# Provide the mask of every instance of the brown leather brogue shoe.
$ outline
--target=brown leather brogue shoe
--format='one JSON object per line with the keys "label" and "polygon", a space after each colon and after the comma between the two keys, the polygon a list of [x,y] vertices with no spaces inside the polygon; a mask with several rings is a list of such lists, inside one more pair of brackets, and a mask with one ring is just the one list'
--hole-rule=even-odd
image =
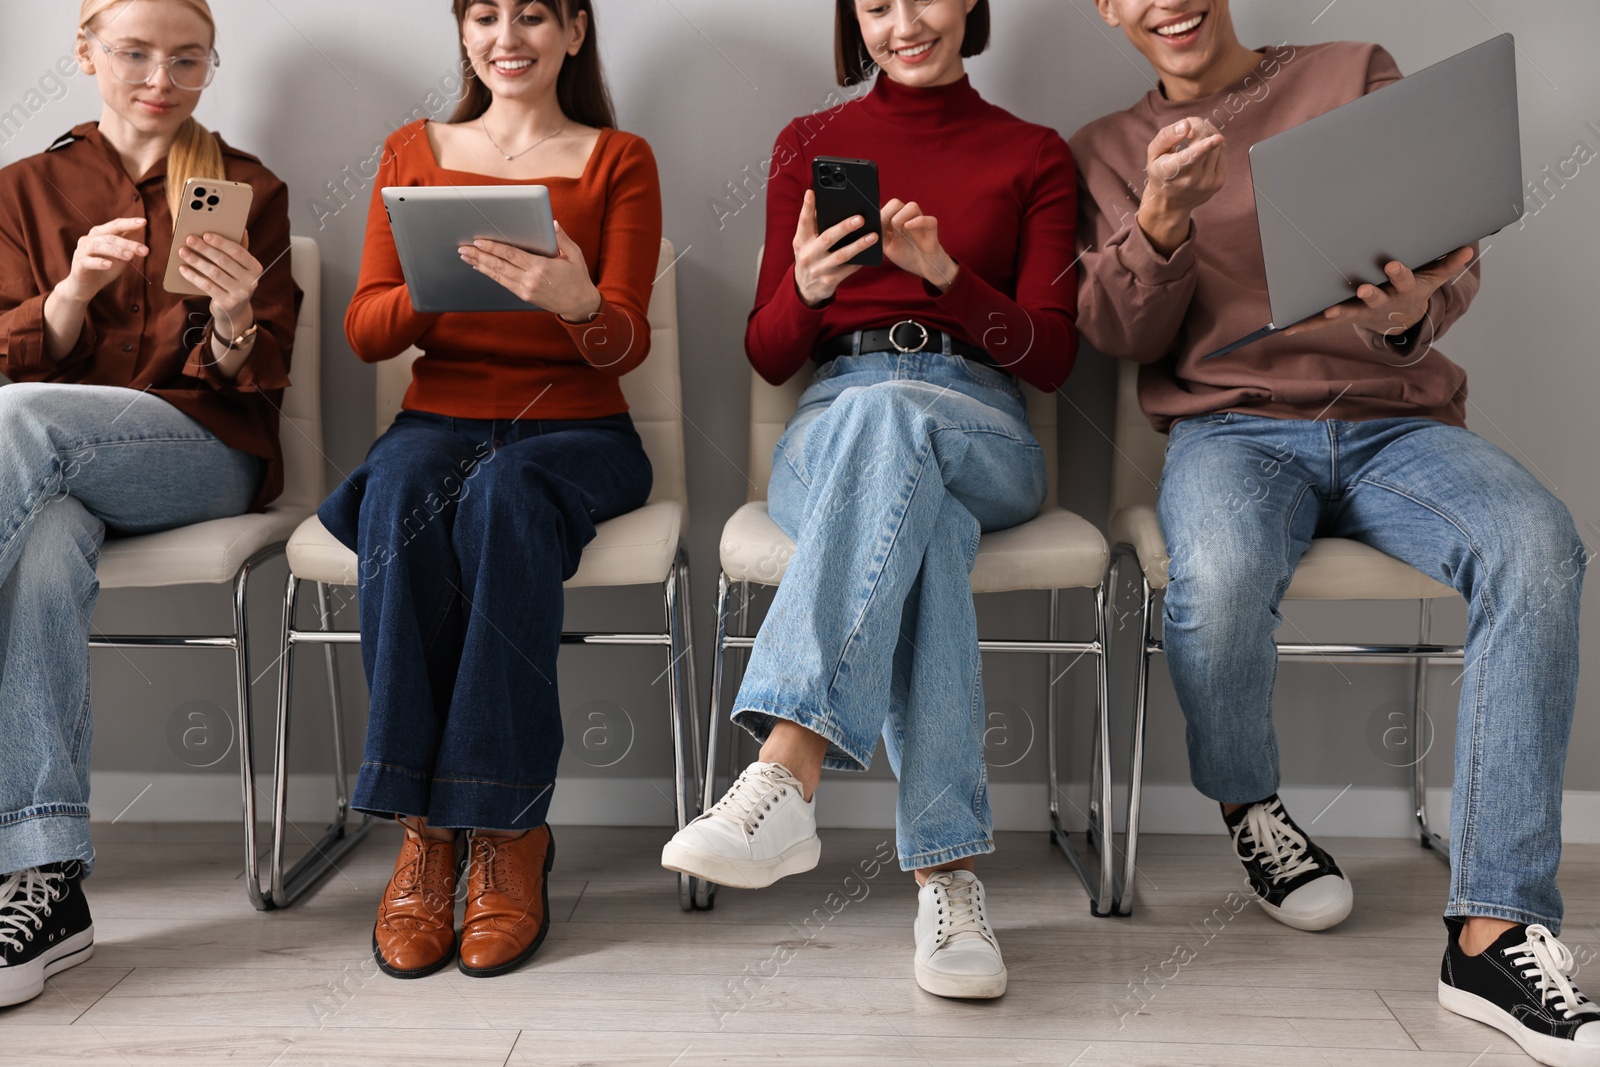
{"label": "brown leather brogue shoe", "polygon": [[472,977],[489,977],[510,972],[531,958],[549,931],[547,876],[553,862],[554,844],[549,825],[542,825],[515,839],[475,834],[469,840],[468,891],[458,967],[461,972]]}
{"label": "brown leather brogue shoe", "polygon": [[405,826],[405,837],[391,878],[385,889],[373,933],[374,959],[383,972],[401,979],[420,978],[438,971],[450,961],[456,950],[454,915],[456,860],[455,841],[436,840]]}

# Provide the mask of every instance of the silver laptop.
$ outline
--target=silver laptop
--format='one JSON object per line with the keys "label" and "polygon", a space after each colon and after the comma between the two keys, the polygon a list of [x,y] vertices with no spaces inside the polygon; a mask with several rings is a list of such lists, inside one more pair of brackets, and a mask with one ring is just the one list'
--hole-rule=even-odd
{"label": "silver laptop", "polygon": [[547,187],[537,185],[447,186],[385,187],[382,194],[413,307],[419,313],[541,311],[461,260],[458,249],[480,238],[496,240],[544,256],[557,255],[556,235]]}
{"label": "silver laptop", "polygon": [[1214,358],[1261,339],[1352,298],[1361,283],[1385,284],[1384,266],[1394,259],[1415,270],[1520,219],[1524,203],[1513,37],[1507,33],[1252,146],[1250,164],[1269,293],[1271,321],[1262,328],[1203,358]]}

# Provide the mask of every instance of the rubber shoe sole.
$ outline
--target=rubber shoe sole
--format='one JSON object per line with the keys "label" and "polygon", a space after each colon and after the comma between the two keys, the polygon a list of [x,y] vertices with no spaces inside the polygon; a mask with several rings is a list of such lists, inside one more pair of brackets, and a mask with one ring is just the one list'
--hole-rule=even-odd
{"label": "rubber shoe sole", "polygon": [[94,943],[92,926],[65,939],[25,966],[0,971],[0,1006],[8,1006],[32,1000],[42,994],[46,980],[52,976],[86,961],[93,956]]}
{"label": "rubber shoe sole", "polygon": [[1008,972],[1002,971],[999,975],[983,976],[948,975],[934,970],[920,959],[915,959],[915,975],[917,983],[924,991],[941,997],[957,999],[991,999],[1000,997],[1006,992]]}
{"label": "rubber shoe sole", "polygon": [[1495,1028],[1516,1042],[1529,1056],[1550,1067],[1600,1067],[1600,1045],[1586,1045],[1534,1032],[1521,1025],[1512,1015],[1485,998],[1457,988],[1441,981],[1438,986],[1438,995],[1441,1006],[1454,1013]]}
{"label": "rubber shoe sole", "polygon": [[457,957],[459,938],[454,936],[449,949],[436,961],[424,967],[412,970],[405,970],[394,967],[385,960],[378,946],[376,924],[372,936],[373,958],[380,970],[387,975],[399,979],[414,979],[426,977],[441,970]]}
{"label": "rubber shoe sole", "polygon": [[773,859],[761,861],[751,860],[732,860],[722,856],[695,851],[670,840],[664,847],[661,862],[666,869],[691,876],[726,887],[748,889],[764,888],[784,877],[809,871],[818,866],[821,850],[820,839],[814,835],[795,844]]}
{"label": "rubber shoe sole", "polygon": [[1342,895],[1320,911],[1308,914],[1293,914],[1267,903],[1259,898],[1255,898],[1265,913],[1275,920],[1289,927],[1305,931],[1320,931],[1336,926],[1349,916],[1353,908],[1353,888],[1346,879]]}

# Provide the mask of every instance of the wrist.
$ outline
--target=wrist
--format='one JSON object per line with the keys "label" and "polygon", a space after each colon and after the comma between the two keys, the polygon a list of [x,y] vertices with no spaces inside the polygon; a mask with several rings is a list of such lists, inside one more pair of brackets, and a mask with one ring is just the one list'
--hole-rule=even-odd
{"label": "wrist", "polygon": [[593,320],[599,313],[603,304],[603,299],[596,289],[590,298],[585,300],[576,308],[560,313],[561,318],[571,324],[582,324]]}
{"label": "wrist", "polygon": [[1190,212],[1172,208],[1164,204],[1157,198],[1149,198],[1141,206],[1137,215],[1137,222],[1152,245],[1163,255],[1169,257],[1188,239],[1191,217]]}
{"label": "wrist", "polygon": [[940,255],[930,264],[930,269],[924,276],[925,282],[942,293],[947,291],[952,286],[960,267],[948,254],[941,251]]}

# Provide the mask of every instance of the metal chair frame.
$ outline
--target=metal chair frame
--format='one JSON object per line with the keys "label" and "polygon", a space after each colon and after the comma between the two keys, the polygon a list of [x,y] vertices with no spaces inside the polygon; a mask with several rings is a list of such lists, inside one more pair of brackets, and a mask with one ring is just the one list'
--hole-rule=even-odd
{"label": "metal chair frame", "polygon": [[[1141,589],[1139,639],[1139,658],[1133,727],[1129,757],[1129,790],[1124,822],[1124,865],[1118,881],[1120,887],[1112,910],[1119,916],[1131,915],[1133,907],[1148,702],[1148,675],[1152,656],[1165,653],[1162,640],[1152,636],[1155,592],[1141,567],[1136,550],[1124,542],[1113,547],[1110,566],[1111,602],[1115,599],[1122,561],[1130,560],[1139,575]],[[1431,599],[1420,599],[1418,642],[1410,645],[1374,644],[1278,643],[1279,658],[1350,657],[1372,662],[1411,662],[1414,666],[1411,735],[1417,745],[1425,735],[1429,664],[1436,661],[1463,662],[1464,646],[1435,644],[1431,640]],[[1413,762],[1412,784],[1416,825],[1421,847],[1449,863],[1449,840],[1430,827],[1426,793],[1426,752],[1422,751]]]}
{"label": "metal chair frame", "polygon": [[[292,904],[334,870],[339,860],[365,836],[373,820],[368,814],[351,826],[340,694],[335,658],[337,645],[360,643],[360,631],[334,630],[327,608],[327,583],[316,582],[320,628],[311,631],[294,626],[301,579],[290,573],[285,594],[282,638],[284,652],[280,669],[275,757],[276,774],[272,814],[273,831],[266,907],[281,908]],[[336,800],[335,818],[318,842],[292,867],[285,870],[288,822],[286,814],[290,705],[295,647],[302,644],[323,646],[327,665],[334,740]],[[686,546],[680,541],[667,579],[661,584],[665,622],[662,632],[624,633],[562,632],[562,645],[662,647],[668,654],[670,720],[674,749],[677,821],[680,829],[700,810],[695,805],[703,775],[699,721],[693,710],[697,701],[694,668],[689,564]],[[680,874],[678,892],[680,908],[693,909],[697,881]]]}
{"label": "metal chair frame", "polygon": [[[1042,641],[979,639],[980,653],[1027,653],[1046,656],[1051,677],[1048,683],[1046,729],[1051,839],[1070,863],[1088,895],[1091,914],[1099,918],[1113,915],[1112,907],[1119,894],[1109,828],[1111,770],[1109,749],[1105,742],[1109,726],[1107,597],[1111,587],[1104,578],[1095,592],[1095,633],[1089,641],[1060,640],[1060,589],[1047,590],[1049,606],[1048,637]],[[1094,656],[1097,699],[1087,836],[1096,860],[1097,874],[1072,843],[1061,813],[1062,791],[1059,774],[1059,698],[1056,671],[1058,655]],[[749,630],[750,581],[732,582],[724,570],[719,574],[716,638],[709,709],[707,769],[716,767],[718,723],[721,713],[727,650],[740,649],[742,675],[745,656],[757,636]],[[737,728],[730,723],[728,782],[737,777],[739,748]],[[709,809],[716,799],[715,773],[707,773],[702,811]],[[738,586],[737,632],[729,632],[731,587]],[[706,884],[704,899],[697,899],[697,906],[710,907],[714,901],[715,884]]]}
{"label": "metal chair frame", "polygon": [[239,720],[238,738],[241,790],[244,808],[245,848],[245,886],[252,904],[260,911],[269,907],[259,879],[259,843],[256,822],[256,774],[253,749],[254,721],[249,672],[249,642],[246,603],[248,581],[251,571],[284,552],[285,541],[265,547],[243,563],[232,581],[233,632],[219,635],[92,635],[88,646],[92,648],[142,649],[208,649],[230,651],[234,661]]}

